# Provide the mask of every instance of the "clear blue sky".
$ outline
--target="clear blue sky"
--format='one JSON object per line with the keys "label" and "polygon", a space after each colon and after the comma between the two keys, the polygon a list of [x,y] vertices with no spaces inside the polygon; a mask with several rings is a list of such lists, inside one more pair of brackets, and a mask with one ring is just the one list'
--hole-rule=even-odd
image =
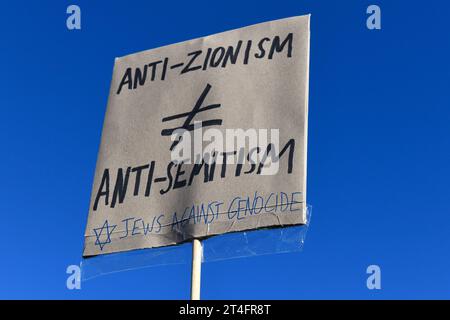
{"label": "clear blue sky", "polygon": [[[450,4],[444,1],[231,1],[76,1],[4,2],[0,11],[1,50],[0,105],[3,113],[0,121],[1,167],[0,298],[162,298],[188,298],[190,265],[186,264],[150,268],[105,276],[83,283],[80,291],[66,289],[66,266],[80,262],[91,187],[114,59],[118,56],[264,21],[312,13],[308,181],[308,202],[315,207],[303,252],[206,263],[203,267],[202,298],[280,298],[295,299],[318,298],[450,298],[450,187],[450,130],[450,40],[448,16]],[[369,4],[379,4],[382,12],[382,30],[372,32],[365,27],[366,9]],[[69,4],[79,4],[82,14],[82,30],[69,32],[66,27],[66,9]],[[366,288],[366,266],[378,264],[382,271],[382,291],[371,291]]]}

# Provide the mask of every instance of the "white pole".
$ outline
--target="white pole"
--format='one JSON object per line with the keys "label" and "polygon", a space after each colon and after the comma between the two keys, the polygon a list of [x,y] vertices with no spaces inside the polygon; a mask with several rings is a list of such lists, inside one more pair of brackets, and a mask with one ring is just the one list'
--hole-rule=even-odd
{"label": "white pole", "polygon": [[200,240],[194,238],[192,246],[192,260],[191,283],[191,300],[200,300],[200,293],[201,275],[201,271],[202,249],[202,244]]}

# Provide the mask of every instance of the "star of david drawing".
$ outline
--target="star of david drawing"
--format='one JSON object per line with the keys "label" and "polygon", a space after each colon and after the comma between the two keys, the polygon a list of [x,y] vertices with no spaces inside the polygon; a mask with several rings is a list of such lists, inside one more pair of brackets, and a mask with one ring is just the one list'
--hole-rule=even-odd
{"label": "star of david drawing", "polygon": [[102,227],[98,228],[94,228],[93,230],[96,236],[95,246],[96,245],[100,246],[100,250],[103,250],[104,246],[110,243],[111,243],[111,237],[110,237],[112,233],[117,226],[118,225],[110,225],[106,219],[105,222]]}

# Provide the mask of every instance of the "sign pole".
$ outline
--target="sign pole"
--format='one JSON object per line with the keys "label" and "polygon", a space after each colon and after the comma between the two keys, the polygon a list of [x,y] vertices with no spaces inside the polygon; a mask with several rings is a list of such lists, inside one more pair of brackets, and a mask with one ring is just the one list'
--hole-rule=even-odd
{"label": "sign pole", "polygon": [[198,239],[194,239],[192,245],[192,259],[191,282],[191,300],[200,300],[200,296],[201,274],[202,251],[202,242]]}

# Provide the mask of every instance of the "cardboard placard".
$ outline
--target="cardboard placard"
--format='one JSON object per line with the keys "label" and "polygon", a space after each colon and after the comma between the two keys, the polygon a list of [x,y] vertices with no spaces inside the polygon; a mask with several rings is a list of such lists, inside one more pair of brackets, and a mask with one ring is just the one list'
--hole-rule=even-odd
{"label": "cardboard placard", "polygon": [[[116,58],[92,191],[83,257],[114,252],[171,245],[192,239],[235,231],[302,224],[306,223],[306,171],[309,52],[309,15],[268,22]],[[174,160],[174,154],[182,155],[185,161]],[[249,143],[255,139],[257,147]]]}

